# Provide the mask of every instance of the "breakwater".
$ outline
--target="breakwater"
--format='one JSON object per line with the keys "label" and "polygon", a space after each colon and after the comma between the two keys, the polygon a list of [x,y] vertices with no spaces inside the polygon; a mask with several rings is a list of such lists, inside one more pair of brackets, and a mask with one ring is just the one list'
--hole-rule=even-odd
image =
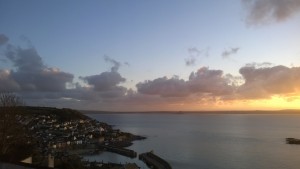
{"label": "breakwater", "polygon": [[299,146],[300,142],[300,139],[292,138],[286,138],[286,143],[289,144],[298,144]]}
{"label": "breakwater", "polygon": [[133,158],[137,157],[137,153],[136,152],[132,150],[119,147],[104,145],[100,145],[99,147],[105,151],[107,151],[115,153],[126,156],[132,158]]}
{"label": "breakwater", "polygon": [[146,152],[148,153],[143,153],[139,155],[139,159],[141,160],[149,166],[154,169],[172,169],[171,165],[166,161],[159,157],[153,153],[151,152]]}

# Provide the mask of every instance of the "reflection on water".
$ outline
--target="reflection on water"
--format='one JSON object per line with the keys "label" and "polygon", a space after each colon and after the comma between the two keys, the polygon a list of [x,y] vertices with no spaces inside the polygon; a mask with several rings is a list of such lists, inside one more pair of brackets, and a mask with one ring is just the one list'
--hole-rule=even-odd
{"label": "reflection on water", "polygon": [[[100,121],[103,121],[113,125],[121,130],[148,137],[148,139],[141,141],[136,141],[130,148],[140,153],[152,150],[171,164],[174,169],[180,169],[184,168],[191,169],[207,168],[220,169],[252,169],[281,168],[298,169],[300,165],[300,161],[298,157],[300,154],[300,146],[285,144],[285,137],[296,137],[300,138],[300,115],[222,115],[172,114],[91,114],[90,116]],[[105,160],[109,160],[113,162],[130,162],[130,158],[125,157],[110,153],[105,152],[97,156],[87,157],[90,159]],[[133,162],[137,162],[143,168],[147,168],[136,158]]]}

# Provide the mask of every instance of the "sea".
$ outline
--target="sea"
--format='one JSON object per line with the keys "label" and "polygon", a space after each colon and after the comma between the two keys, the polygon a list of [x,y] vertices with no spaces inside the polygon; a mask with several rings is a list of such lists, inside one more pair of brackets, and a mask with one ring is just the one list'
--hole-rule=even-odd
{"label": "sea", "polygon": [[[115,129],[120,129],[123,131],[147,137],[147,140],[138,141],[134,141],[134,144],[128,148],[140,153],[152,151],[157,155],[169,162],[173,169],[300,169],[300,145],[290,145],[285,143],[285,138],[289,137],[300,138],[300,115],[290,114],[208,114],[186,113],[133,113],[123,114],[88,114],[91,118],[113,125]],[[83,158],[93,161],[99,161],[120,163],[133,162],[143,169],[149,169],[139,158],[132,159],[117,154],[106,152],[98,154],[86,156]]]}

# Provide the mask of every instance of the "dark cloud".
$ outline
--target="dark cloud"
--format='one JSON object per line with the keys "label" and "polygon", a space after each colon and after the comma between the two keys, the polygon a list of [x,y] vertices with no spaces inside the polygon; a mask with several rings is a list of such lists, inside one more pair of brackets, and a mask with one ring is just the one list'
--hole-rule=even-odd
{"label": "dark cloud", "polygon": [[20,85],[13,79],[11,75],[11,71],[9,70],[1,70],[0,68],[0,92],[8,92],[19,91],[20,89]]}
{"label": "dark cloud", "polygon": [[18,72],[38,72],[42,71],[42,70],[47,67],[43,64],[42,58],[38,55],[37,51],[33,48],[23,49],[19,47],[15,47],[11,45],[10,44],[7,48],[6,55],[7,59],[9,59],[17,69]]}
{"label": "dark cloud", "polygon": [[268,98],[274,95],[279,95],[284,96],[289,94],[298,93],[300,90],[300,67],[296,67],[290,68],[283,66],[264,67],[258,68],[254,66],[246,66],[241,68],[239,72],[243,77],[246,82],[239,87],[238,94],[244,98],[256,99],[263,98]]}
{"label": "dark cloud", "polygon": [[250,24],[257,24],[266,23],[274,21],[278,22],[283,21],[291,17],[300,11],[300,1],[298,0],[242,0],[243,4],[246,6],[249,11],[248,17],[247,18],[247,22]]}
{"label": "dark cloud", "polygon": [[96,97],[94,94],[93,98],[109,99],[123,96],[126,94],[127,90],[125,87],[119,86],[122,83],[126,81],[126,79],[121,76],[119,72],[117,72],[121,64],[117,61],[113,59],[106,56],[104,58],[105,61],[113,64],[113,65],[110,72],[109,71],[100,73],[99,75],[94,75],[82,77],[79,78],[88,84],[88,85],[92,86],[91,90],[97,93]]}
{"label": "dark cloud", "polygon": [[11,62],[14,68],[10,70],[4,70],[0,69],[0,92],[17,92],[25,99],[32,103],[36,101],[40,103],[44,101],[55,103],[64,102],[68,103],[73,102],[99,102],[109,100],[114,100],[115,98],[122,97],[126,94],[127,90],[125,87],[119,86],[119,84],[127,80],[117,72],[121,64],[117,61],[106,56],[104,58],[105,61],[112,64],[111,71],[107,72],[103,72],[98,75],[93,75],[79,78],[89,85],[88,87],[86,84],[73,83],[73,75],[69,73],[63,72],[57,68],[48,67],[44,64],[42,59],[34,47],[23,48],[8,44],[3,52],[7,60]]}
{"label": "dark cloud", "polygon": [[155,95],[159,95],[163,97],[183,97],[189,95],[189,91],[188,89],[185,81],[176,77],[171,78],[163,77],[155,79],[152,81],[149,80],[142,83],[138,83],[136,86],[139,92],[143,94]]}
{"label": "dark cloud", "polygon": [[64,97],[67,98],[75,99],[81,101],[89,101],[94,102],[114,99],[125,95],[127,91],[127,89],[121,86],[119,86],[111,87],[111,88],[104,91],[95,91],[93,88],[78,86],[76,88],[72,89],[70,89],[64,92]]}
{"label": "dark cloud", "polygon": [[113,59],[108,56],[104,56],[104,60],[109,63],[113,64],[112,69],[111,67],[111,72],[117,72],[119,68],[121,65],[121,63]]}
{"label": "dark cloud", "polygon": [[98,75],[95,75],[83,77],[80,78],[82,79],[88,83],[90,85],[94,86],[94,89],[97,91],[104,91],[109,90],[115,87],[121,83],[126,81],[126,79],[121,76],[118,72],[113,71],[109,72],[104,72]]}
{"label": "dark cloud", "polygon": [[111,90],[104,91],[100,93],[99,92],[99,96],[105,100],[110,99],[118,98],[124,96],[126,94],[127,90],[127,88],[120,86],[116,86],[110,89]]}
{"label": "dark cloud", "polygon": [[222,55],[223,60],[224,59],[228,58],[233,55],[237,53],[238,52],[240,48],[236,47],[237,48],[232,48],[228,50],[224,50],[221,55]]}
{"label": "dark cloud", "polygon": [[197,47],[193,47],[188,49],[188,54],[189,54],[188,58],[185,59],[185,62],[186,66],[194,66],[196,63],[197,59],[200,59],[204,57],[208,57],[209,55],[209,48],[201,49],[195,48]]}
{"label": "dark cloud", "polygon": [[[66,90],[66,83],[72,82],[73,78],[73,74],[63,72],[56,68],[51,68],[44,65],[42,59],[34,48],[30,48],[24,49],[20,47],[16,47],[12,45],[8,45],[6,50],[5,55],[10,62],[12,62],[14,67],[15,67],[15,71],[10,70],[6,78],[1,78],[1,84],[7,84],[12,82],[18,87],[18,91],[61,91]],[[11,89],[6,87],[1,89],[1,91],[5,91]],[[17,91],[17,88],[15,87],[13,88]]]}
{"label": "dark cloud", "polygon": [[9,39],[6,35],[2,34],[0,34],[0,46],[4,45],[5,44],[9,41]]}
{"label": "dark cloud", "polygon": [[227,95],[233,92],[234,89],[233,86],[229,85],[229,79],[226,78],[221,70],[210,70],[206,67],[202,67],[196,72],[191,73],[188,81],[186,81],[177,77],[169,78],[165,77],[156,79],[152,81],[149,80],[142,83],[138,83],[136,86],[139,92],[143,94],[158,95],[165,97],[185,97],[194,94],[206,94],[214,96],[218,96]]}

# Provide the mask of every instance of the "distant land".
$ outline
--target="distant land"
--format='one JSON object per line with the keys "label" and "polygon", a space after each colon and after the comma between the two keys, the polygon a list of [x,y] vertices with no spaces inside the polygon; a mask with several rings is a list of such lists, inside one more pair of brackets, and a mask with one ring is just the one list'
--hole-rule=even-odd
{"label": "distant land", "polygon": [[300,116],[300,110],[296,109],[285,109],[283,110],[236,110],[216,111],[131,111],[133,112],[127,111],[118,111],[120,112],[114,111],[104,111],[86,110],[77,110],[85,114],[147,114],[151,113],[162,114],[204,114],[299,114]]}

